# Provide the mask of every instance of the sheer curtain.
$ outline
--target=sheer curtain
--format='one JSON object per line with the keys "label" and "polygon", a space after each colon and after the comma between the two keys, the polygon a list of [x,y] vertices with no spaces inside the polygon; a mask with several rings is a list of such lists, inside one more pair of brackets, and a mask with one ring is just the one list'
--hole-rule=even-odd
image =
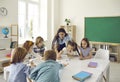
{"label": "sheer curtain", "polygon": [[32,40],[34,41],[37,36],[42,36],[46,41],[47,37],[47,0],[19,0],[18,3],[18,15],[19,31],[19,44],[21,44],[25,42],[27,40]]}

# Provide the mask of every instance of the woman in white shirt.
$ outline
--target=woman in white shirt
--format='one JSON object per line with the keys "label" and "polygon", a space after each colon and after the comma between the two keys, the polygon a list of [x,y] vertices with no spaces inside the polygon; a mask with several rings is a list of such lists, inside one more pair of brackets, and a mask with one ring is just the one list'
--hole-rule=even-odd
{"label": "woman in white shirt", "polygon": [[66,47],[67,42],[70,40],[72,40],[70,36],[67,34],[64,28],[59,28],[56,35],[55,36],[52,42],[52,49],[53,49],[57,52],[55,53],[59,53],[64,47]]}

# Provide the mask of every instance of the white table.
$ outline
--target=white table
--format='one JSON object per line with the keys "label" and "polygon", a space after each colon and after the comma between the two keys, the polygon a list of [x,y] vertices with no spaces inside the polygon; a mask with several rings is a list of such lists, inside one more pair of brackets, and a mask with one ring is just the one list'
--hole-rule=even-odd
{"label": "white table", "polygon": [[[106,82],[109,82],[109,69],[110,65],[109,67],[110,63],[109,65],[110,61],[109,60],[95,59],[80,60],[79,59],[78,57],[68,60],[68,59],[59,60],[59,62],[69,61],[67,62],[70,64],[61,70],[60,71],[60,78],[61,82],[80,82],[78,81],[73,79],[72,76],[73,75],[81,71],[87,71],[92,73],[92,76],[84,81],[87,82],[103,82],[103,73],[107,74],[105,75],[107,80]],[[91,61],[93,61],[98,63],[98,66],[96,68],[92,68],[88,67],[88,63]],[[7,76],[8,72],[8,68],[6,68],[8,67],[4,68],[4,77],[5,79],[9,78]],[[37,65],[38,63],[37,61],[39,60],[34,61],[36,62]]]}
{"label": "white table", "polygon": [[[67,66],[62,70],[61,70],[60,74],[61,82],[80,82],[78,81],[73,79],[72,76],[77,73],[81,71],[87,71],[92,73],[93,75],[89,78],[84,81],[85,82],[103,82],[103,72],[105,74],[107,75],[105,75],[107,80],[105,81],[108,82],[109,82],[109,68],[110,66],[109,65],[110,61],[108,60],[94,59],[80,60],[77,58],[73,58],[75,59],[72,59],[69,61],[69,65]],[[98,66],[96,68],[92,68],[88,67],[88,63],[91,61],[94,61],[98,63]]]}

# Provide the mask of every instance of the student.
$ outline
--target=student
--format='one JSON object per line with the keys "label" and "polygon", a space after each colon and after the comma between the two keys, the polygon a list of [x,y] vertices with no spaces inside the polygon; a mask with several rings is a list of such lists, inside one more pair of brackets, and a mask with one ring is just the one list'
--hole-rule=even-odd
{"label": "student", "polygon": [[80,49],[79,51],[80,46],[75,42],[74,41],[74,46],[73,51],[77,53],[74,53],[79,56],[80,54]]}
{"label": "student", "polygon": [[66,47],[67,42],[70,40],[73,40],[71,38],[66,32],[64,28],[59,28],[56,35],[55,36],[52,42],[52,50],[53,48],[56,52],[57,53],[65,47]]}
{"label": "student", "polygon": [[27,52],[27,55],[25,57],[24,63],[28,64],[30,59],[32,59],[38,57],[36,53],[35,55],[33,52],[33,46],[35,44],[31,41],[27,40],[23,45],[23,48],[25,48]]}
{"label": "student", "polygon": [[33,48],[34,52],[39,54],[39,55],[43,57],[43,54],[45,50],[45,45],[43,44],[44,40],[42,37],[38,36],[36,39],[35,44]]}
{"label": "student", "polygon": [[65,47],[57,54],[57,58],[60,59],[62,56],[63,55],[71,56],[76,54],[75,53],[73,50],[75,46],[75,43],[72,41],[68,41],[67,46]]}
{"label": "student", "polygon": [[30,76],[31,79],[35,80],[35,82],[60,82],[59,74],[59,70],[68,64],[60,64],[57,62],[56,61],[56,55],[55,51],[51,50],[47,50],[46,52],[45,50],[44,58],[45,62],[43,62],[34,68],[31,73]]}
{"label": "student", "polygon": [[[29,67],[27,65],[23,64],[24,59],[27,53],[26,49],[18,47],[19,48],[15,48],[12,54],[11,59],[11,65],[9,66],[9,70],[10,74],[9,72],[9,77],[7,82],[27,82],[27,80],[26,79],[29,73]],[[30,82],[30,79],[29,80]]]}
{"label": "student", "polygon": [[87,38],[83,38],[81,42],[80,53],[80,58],[81,60],[88,59],[92,58],[92,48],[90,48],[89,42]]}

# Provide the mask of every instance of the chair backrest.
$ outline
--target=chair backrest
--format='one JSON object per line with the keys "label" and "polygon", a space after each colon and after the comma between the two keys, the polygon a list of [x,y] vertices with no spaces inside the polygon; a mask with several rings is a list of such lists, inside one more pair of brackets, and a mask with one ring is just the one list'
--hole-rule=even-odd
{"label": "chair backrest", "polygon": [[109,50],[101,49],[99,49],[96,53],[94,57],[95,58],[97,58],[109,60]]}

